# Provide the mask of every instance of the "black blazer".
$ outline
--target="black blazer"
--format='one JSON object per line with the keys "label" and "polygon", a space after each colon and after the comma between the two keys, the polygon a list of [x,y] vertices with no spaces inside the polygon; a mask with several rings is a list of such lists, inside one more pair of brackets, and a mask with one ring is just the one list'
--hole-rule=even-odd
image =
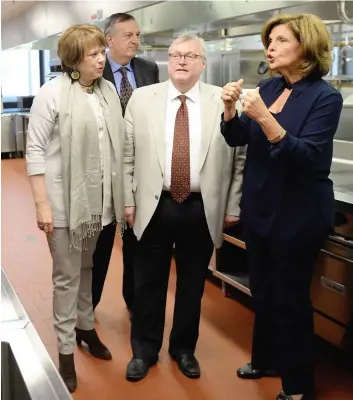
{"label": "black blazer", "polygon": [[[334,217],[334,195],[332,182],[329,178],[333,152],[333,139],[338,125],[343,102],[341,94],[325,81],[316,77],[310,76],[293,84],[293,90],[282,111],[274,116],[282,127],[287,130],[287,134],[282,141],[274,145],[270,144],[258,123],[243,114],[227,122],[221,121],[221,131],[229,146],[240,146],[248,144],[247,158],[244,171],[243,192],[241,204],[241,219],[247,227],[262,237],[277,239],[291,239],[298,235],[310,232],[314,233],[315,229],[329,229],[333,227]],[[261,96],[267,107],[271,106],[285,88],[286,84],[284,78],[274,78],[263,81],[259,84]]]}
{"label": "black blazer", "polygon": [[[140,58],[134,57],[131,61],[131,65],[134,74],[137,87],[147,86],[152,84],[159,83],[159,70],[157,64],[154,62]],[[114,75],[110,64],[107,59],[105,66],[103,74],[103,78],[111,82],[115,85]]]}

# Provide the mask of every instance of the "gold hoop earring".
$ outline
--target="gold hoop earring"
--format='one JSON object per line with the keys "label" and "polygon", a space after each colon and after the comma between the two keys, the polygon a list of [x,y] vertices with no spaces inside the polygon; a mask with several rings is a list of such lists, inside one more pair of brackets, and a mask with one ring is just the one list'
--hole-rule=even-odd
{"label": "gold hoop earring", "polygon": [[78,80],[80,78],[80,74],[79,71],[75,70],[71,72],[71,76],[70,74],[72,80]]}

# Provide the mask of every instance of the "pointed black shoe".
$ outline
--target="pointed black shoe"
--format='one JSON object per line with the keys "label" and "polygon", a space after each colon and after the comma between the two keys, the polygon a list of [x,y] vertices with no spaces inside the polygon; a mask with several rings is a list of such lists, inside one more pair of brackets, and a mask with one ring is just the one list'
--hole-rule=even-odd
{"label": "pointed black shoe", "polygon": [[269,370],[265,369],[263,370],[259,369],[255,369],[253,368],[251,363],[249,363],[244,366],[238,369],[237,372],[238,377],[242,379],[259,379],[265,377],[276,377],[280,375],[274,370]]}
{"label": "pointed black shoe", "polygon": [[89,330],[82,330],[78,328],[75,328],[76,334],[76,341],[79,346],[84,342],[87,344],[90,353],[95,357],[104,360],[111,360],[112,356],[110,352],[104,344],[100,340],[97,334],[95,329]]}

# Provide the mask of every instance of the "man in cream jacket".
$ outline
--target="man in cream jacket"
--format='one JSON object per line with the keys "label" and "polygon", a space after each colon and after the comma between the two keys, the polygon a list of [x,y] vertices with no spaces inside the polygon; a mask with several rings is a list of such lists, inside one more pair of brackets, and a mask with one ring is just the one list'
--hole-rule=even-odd
{"label": "man in cream jacket", "polygon": [[133,356],[127,367],[126,376],[128,380],[139,380],[146,376],[150,367],[156,363],[162,345],[167,291],[173,245],[175,249],[177,280],[173,326],[169,343],[169,354],[178,364],[181,371],[189,378],[196,378],[200,376],[199,364],[194,355],[199,332],[201,305],[207,271],[214,247],[221,247],[223,227],[236,223],[239,213],[245,149],[235,151],[226,144],[219,130],[222,110],[221,88],[199,82],[200,76],[205,66],[206,54],[203,40],[195,36],[186,35],[175,40],[169,50],[169,81],[134,90],[125,113],[126,133],[124,164],[126,219],[133,228],[139,242],[134,265],[135,283],[135,296],[132,311],[131,341]]}

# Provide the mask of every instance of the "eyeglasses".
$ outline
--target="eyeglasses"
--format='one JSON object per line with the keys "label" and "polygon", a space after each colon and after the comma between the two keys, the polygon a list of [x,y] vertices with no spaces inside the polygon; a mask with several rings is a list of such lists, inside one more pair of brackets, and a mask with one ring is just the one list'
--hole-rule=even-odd
{"label": "eyeglasses", "polygon": [[188,54],[184,55],[177,53],[171,53],[173,54],[169,54],[169,56],[173,63],[178,63],[184,56],[185,61],[190,62],[195,62],[198,57],[202,57],[201,55],[195,54]]}

